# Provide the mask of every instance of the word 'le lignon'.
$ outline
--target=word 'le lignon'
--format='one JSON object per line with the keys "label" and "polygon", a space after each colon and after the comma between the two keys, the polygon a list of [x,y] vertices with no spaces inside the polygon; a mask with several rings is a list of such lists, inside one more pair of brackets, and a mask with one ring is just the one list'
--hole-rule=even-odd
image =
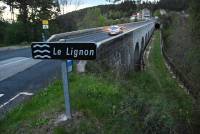
{"label": "word 'le lignon'", "polygon": [[53,48],[53,55],[58,55],[58,56],[63,54],[64,52],[66,55],[67,56],[71,56],[75,58],[77,58],[79,56],[94,56],[95,55],[95,51],[93,50],[84,50],[80,49],[68,48],[67,46],[66,50],[64,50]]}

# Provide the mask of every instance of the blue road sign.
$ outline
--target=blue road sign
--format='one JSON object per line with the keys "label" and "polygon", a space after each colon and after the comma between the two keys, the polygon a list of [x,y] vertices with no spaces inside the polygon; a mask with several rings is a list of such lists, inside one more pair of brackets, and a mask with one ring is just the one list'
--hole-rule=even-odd
{"label": "blue road sign", "polygon": [[67,64],[68,72],[72,72],[73,61],[71,60],[67,60]]}

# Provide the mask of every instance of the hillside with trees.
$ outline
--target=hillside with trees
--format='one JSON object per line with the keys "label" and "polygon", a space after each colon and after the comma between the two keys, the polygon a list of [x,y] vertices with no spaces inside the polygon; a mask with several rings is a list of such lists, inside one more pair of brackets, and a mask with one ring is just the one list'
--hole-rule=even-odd
{"label": "hillside with trees", "polygon": [[[3,0],[3,2],[7,4],[10,8],[11,14],[15,10],[19,10],[19,15],[17,16],[16,21],[12,20],[14,18],[11,18],[12,23],[7,22],[1,18],[0,23],[1,23],[0,27],[2,27],[2,31],[0,31],[0,35],[2,35],[0,38],[0,44],[9,45],[13,45],[18,44],[22,42],[41,41],[42,40],[41,36],[42,32],[42,26],[41,21],[45,19],[50,20],[50,24],[49,31],[48,35],[51,35],[55,33],[66,32],[81,29],[101,26],[122,23],[129,22],[129,18],[133,12],[137,10],[136,4],[132,1],[127,1],[117,4],[104,5],[93,7],[87,8],[80,10],[75,11],[62,15],[61,14],[61,10],[62,10],[60,6],[59,1],[49,0],[51,1],[42,0],[44,1],[37,0],[31,1],[21,0],[23,1],[13,0]],[[3,6],[0,11],[1,15],[3,11]]]}
{"label": "hillside with trees", "polygon": [[162,17],[163,31],[163,35],[164,41],[166,46],[165,47],[168,54],[173,61],[176,65],[179,70],[183,73],[185,78],[190,84],[192,88],[193,88],[191,92],[196,98],[200,98],[200,90],[199,92],[200,86],[199,82],[200,78],[200,69],[199,71],[200,63],[200,54],[199,56],[200,48],[199,44],[200,40],[200,26],[199,28],[200,20],[200,14],[199,16],[200,8],[199,10],[200,3],[196,0],[192,0],[190,4],[189,11],[189,17],[188,15],[184,13],[172,12],[167,15]]}
{"label": "hillside with trees", "polygon": [[[43,1],[37,0],[31,1],[21,0],[23,1],[15,0],[3,0],[3,2],[9,6],[12,15],[10,19],[12,23],[9,23],[2,18],[1,16],[4,7],[0,7],[0,21],[2,29],[0,32],[1,37],[0,38],[0,46],[14,45],[19,44],[22,42],[41,41],[42,39],[42,20],[46,19],[50,20],[48,35],[49,36],[56,33],[72,31],[76,30],[81,29],[96,27],[129,22],[129,19],[132,14],[140,10],[145,8],[149,8],[153,13],[157,8],[157,2],[144,2],[140,4],[136,4],[135,1],[131,0],[119,1],[120,0],[110,1],[114,4],[96,6],[70,12],[66,14],[63,14],[64,11],[63,6],[66,6],[71,2],[67,0],[64,0],[60,3],[61,0],[41,0]],[[19,11],[19,15],[14,19],[14,13],[15,9]],[[115,3],[118,2],[118,4]]]}
{"label": "hillside with trees", "polygon": [[128,1],[120,4],[102,5],[94,7],[92,7],[73,12],[63,15],[57,17],[56,21],[59,25],[59,26],[64,28],[66,32],[66,30],[72,30],[66,28],[69,27],[67,20],[71,20],[72,21],[74,25],[71,27],[75,28],[73,30],[77,29],[81,29],[95,27],[114,24],[120,23],[124,23],[129,21],[129,19],[133,12],[136,12],[137,8],[134,2],[130,1]]}
{"label": "hillside with trees", "polygon": [[[182,76],[181,76],[189,86],[188,90],[190,91],[190,95],[194,97],[196,101],[196,102],[193,109],[194,122],[195,129],[199,128],[198,124],[200,119],[199,109],[200,111],[200,82],[199,84],[200,78],[200,14],[199,16],[200,10],[200,4],[199,0],[190,0],[188,8],[185,9],[188,10],[188,14],[177,12],[170,12],[166,15],[161,17],[162,25],[163,23],[163,28],[162,30],[165,48],[167,54],[169,58],[173,63]],[[161,0],[161,2],[163,1],[165,0]]]}
{"label": "hillside with trees", "polygon": [[161,9],[163,9],[177,11],[187,10],[189,6],[189,0],[161,0],[159,1],[157,6]]}
{"label": "hillside with trees", "polygon": [[[41,35],[41,20],[46,19],[50,19],[48,20],[55,18],[58,14],[59,8],[58,3],[53,0],[47,0],[49,1],[44,0],[40,1],[40,0],[29,1],[25,0],[5,0],[1,1],[3,2],[9,6],[11,15],[11,23],[6,22],[5,20],[1,19],[1,23],[7,24],[3,31],[1,31],[1,35],[3,34],[1,41],[1,44],[9,45],[14,45],[25,41],[28,42],[35,40],[39,40]],[[19,11],[19,16],[18,14],[15,22],[14,20],[14,12],[15,10]]]}

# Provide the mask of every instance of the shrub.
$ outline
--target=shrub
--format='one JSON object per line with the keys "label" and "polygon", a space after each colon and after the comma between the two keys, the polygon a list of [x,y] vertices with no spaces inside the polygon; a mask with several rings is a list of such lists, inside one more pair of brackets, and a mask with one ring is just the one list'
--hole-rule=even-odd
{"label": "shrub", "polygon": [[19,22],[16,23],[10,24],[9,24],[8,28],[7,26],[5,31],[4,43],[8,45],[21,43],[22,42],[26,41],[30,41],[30,37],[27,29],[27,25],[25,25]]}
{"label": "shrub", "polygon": [[6,28],[8,25],[9,24],[3,21],[0,21],[0,30],[1,28],[0,33],[0,44],[3,44],[4,39],[5,35]]}

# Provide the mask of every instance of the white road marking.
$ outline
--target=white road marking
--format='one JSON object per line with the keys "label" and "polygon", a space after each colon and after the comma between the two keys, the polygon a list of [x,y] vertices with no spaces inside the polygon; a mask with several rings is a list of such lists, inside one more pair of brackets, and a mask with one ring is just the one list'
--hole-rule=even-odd
{"label": "white road marking", "polygon": [[7,60],[2,60],[0,61],[0,65],[2,65],[13,62],[24,59],[26,59],[26,57],[13,57],[15,58],[5,59]]}
{"label": "white road marking", "polygon": [[0,97],[3,97],[4,95],[5,94],[0,94]]}
{"label": "white road marking", "polygon": [[0,110],[2,108],[14,100],[21,95],[31,96],[35,94],[31,93],[25,92],[21,92],[17,94],[17,95],[10,99],[6,102],[0,106]]}
{"label": "white road marking", "polygon": [[31,58],[23,57],[17,57],[9,59],[1,61],[0,62],[0,81],[4,80],[10,77],[27,69],[40,62],[42,61],[40,60],[35,60]]}
{"label": "white road marking", "polygon": [[[0,68],[13,64],[27,60],[31,59],[29,58],[25,58],[25,57],[22,59],[18,60],[11,62],[10,62],[6,64],[0,65]],[[6,59],[6,61],[7,61],[7,60]]]}

